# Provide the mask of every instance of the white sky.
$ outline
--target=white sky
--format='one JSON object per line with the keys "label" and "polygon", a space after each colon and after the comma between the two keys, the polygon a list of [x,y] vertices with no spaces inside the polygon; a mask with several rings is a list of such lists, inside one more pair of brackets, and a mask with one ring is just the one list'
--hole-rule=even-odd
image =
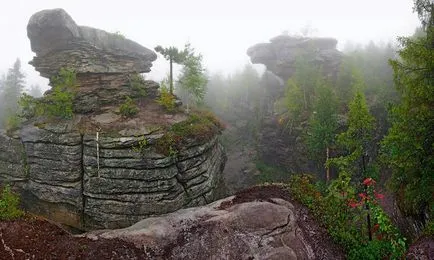
{"label": "white sky", "polygon": [[[43,86],[47,84],[28,63],[34,55],[30,49],[30,43],[27,37],[26,28],[29,19],[32,14],[43,9],[64,8],[78,24],[97,28],[112,32],[119,31],[127,37],[151,49],[157,45],[182,47],[186,41],[190,41],[193,47],[203,54],[206,67],[212,72],[220,71],[227,73],[239,68],[249,61],[246,52],[247,48],[256,43],[264,42],[286,30],[292,33],[299,33],[300,29],[308,25],[317,30],[316,36],[327,36],[337,38],[341,48],[347,41],[366,43],[371,40],[384,42],[396,39],[397,36],[410,35],[419,24],[416,14],[412,12],[413,0],[257,0],[218,0],[214,1],[202,0],[144,0],[140,1],[126,0],[119,1],[109,0],[34,0],[17,0],[7,1],[3,0],[0,5],[0,30],[2,37],[0,44],[0,73],[4,73],[14,62],[17,57],[21,59],[27,78],[28,85],[38,83]],[[165,75],[168,67],[163,58],[159,57],[148,77],[159,80]]]}

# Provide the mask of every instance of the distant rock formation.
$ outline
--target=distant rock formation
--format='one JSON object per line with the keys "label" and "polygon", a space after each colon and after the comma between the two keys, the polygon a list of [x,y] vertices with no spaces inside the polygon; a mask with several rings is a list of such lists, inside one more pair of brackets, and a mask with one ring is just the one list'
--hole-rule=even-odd
{"label": "distant rock formation", "polygon": [[252,63],[265,65],[267,69],[261,83],[266,92],[267,100],[265,104],[267,113],[259,130],[258,153],[260,160],[270,165],[276,166],[292,172],[314,172],[317,170],[315,165],[308,159],[308,155],[301,137],[303,135],[302,128],[294,128],[292,133],[288,134],[286,129],[279,123],[279,119],[274,110],[276,101],[284,95],[285,91],[286,81],[294,74],[297,69],[297,58],[300,54],[304,58],[309,58],[308,62],[314,65],[320,65],[324,76],[332,80],[336,80],[341,61],[343,54],[336,49],[337,40],[330,38],[320,38],[298,37],[284,35],[280,35],[271,39],[269,43],[259,43],[247,49],[247,53],[250,58]]}
{"label": "distant rock formation", "polygon": [[298,37],[283,35],[271,38],[269,43],[260,43],[250,47],[247,51],[248,56],[251,58],[251,62],[255,64],[264,64],[268,70],[278,76],[285,82],[292,76],[296,69],[296,58],[300,51],[307,51],[311,54],[312,60],[309,61],[315,63],[322,65],[323,73],[328,76],[335,77],[340,65],[342,53],[336,49],[337,40],[332,38],[320,38]]}
{"label": "distant rock formation", "polygon": [[[0,183],[11,183],[22,195],[22,201],[26,209],[66,225],[84,230],[125,227],[147,217],[175,211],[183,207],[202,205],[212,201],[218,196],[226,155],[219,141],[220,127],[209,125],[214,130],[205,137],[197,138],[189,136],[187,141],[169,151],[162,151],[157,144],[163,140],[173,125],[188,120],[189,116],[181,112],[167,113],[155,100],[159,95],[159,83],[142,79],[139,88],[132,85],[132,76],[140,72],[148,72],[157,56],[154,52],[124,37],[88,27],[78,26],[63,9],[41,11],[32,16],[28,25],[28,33],[33,51],[37,54],[31,63],[45,78],[57,75],[62,68],[75,70],[78,86],[73,106],[74,116],[70,121],[42,117],[29,120],[18,130],[12,133],[0,133]],[[138,112],[133,118],[123,117],[119,112],[119,106],[127,97],[131,98],[137,104]]]}

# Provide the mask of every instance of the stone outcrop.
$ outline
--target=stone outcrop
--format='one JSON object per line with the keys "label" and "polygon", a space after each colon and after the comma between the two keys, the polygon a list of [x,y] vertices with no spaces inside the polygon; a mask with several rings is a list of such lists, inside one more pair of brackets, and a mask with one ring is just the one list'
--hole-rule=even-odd
{"label": "stone outcrop", "polygon": [[[168,135],[174,125],[190,119],[181,111],[168,113],[156,100],[159,95],[159,83],[143,79],[138,73],[148,72],[156,56],[154,52],[122,36],[83,26],[78,26],[62,8],[38,12],[31,17],[27,28],[32,48],[36,55],[31,63],[44,77],[57,76],[62,68],[72,69],[75,73],[77,84],[73,106],[74,116],[67,120],[44,115],[30,119],[14,132],[0,133],[0,184],[8,182],[22,195],[22,202],[27,210],[71,227],[84,230],[125,227],[147,217],[172,212],[184,207],[203,205],[218,198],[226,155],[219,141],[220,127],[216,121],[200,128],[207,131],[206,135],[191,130],[188,137]],[[138,113],[131,117],[120,114],[120,107],[128,97],[134,104]],[[52,92],[48,91],[40,101],[47,101]],[[198,139],[195,134],[202,135]]]}
{"label": "stone outcrop", "polygon": [[149,72],[153,62],[157,57],[155,52],[119,34],[106,32],[102,30],[84,26],[78,26],[72,18],[62,9],[53,9],[51,10],[44,10],[34,14],[30,19],[27,28],[27,33],[31,43],[32,50],[37,54],[30,63],[44,77],[51,79],[57,75],[62,68],[75,72],[79,86],[75,97],[74,112],[82,114],[106,111],[124,102],[126,96],[133,98],[141,97],[145,93],[149,99],[157,97],[158,84],[152,81],[146,81],[137,77],[138,73]]}
{"label": "stone outcrop", "polygon": [[296,59],[298,55],[308,52],[310,58],[309,62],[322,65],[323,73],[328,76],[335,77],[341,62],[342,55],[343,54],[336,49],[337,40],[332,38],[320,38],[296,37],[285,35],[281,35],[270,39],[270,43],[260,43],[250,47],[247,51],[248,56],[251,58],[251,62],[255,64],[264,64],[268,70],[272,72],[286,82],[294,73],[296,69]]}
{"label": "stone outcrop", "polygon": [[320,38],[298,37],[282,35],[273,38],[267,43],[259,43],[249,48],[246,52],[250,58],[252,63],[265,65],[267,69],[263,77],[261,84],[265,90],[265,95],[267,98],[264,103],[264,118],[261,126],[258,132],[258,155],[260,160],[270,165],[276,166],[291,172],[318,172],[317,166],[310,161],[302,139],[303,129],[301,126],[292,128],[290,134],[285,122],[282,124],[281,119],[282,111],[276,111],[276,104],[285,94],[286,82],[290,77],[294,75],[298,65],[297,60],[301,58],[314,66],[319,66],[324,76],[333,81],[337,76],[343,54],[336,49],[337,40],[330,38]]}
{"label": "stone outcrop", "polygon": [[80,236],[96,240],[104,238],[111,239],[115,238],[134,243],[139,249],[144,249],[150,259],[344,259],[343,252],[332,243],[330,238],[324,235],[325,231],[313,223],[306,228],[306,221],[310,218],[307,214],[307,210],[295,205],[288,201],[280,198],[274,198],[271,193],[271,198],[262,200],[254,194],[251,200],[236,203],[237,197],[230,197],[202,207],[184,209],[162,216],[145,219],[127,228],[116,230],[94,231]]}
{"label": "stone outcrop", "polygon": [[[98,228],[116,228],[128,226],[144,218],[178,210],[183,207],[203,205],[214,200],[221,185],[221,176],[226,158],[223,148],[216,137],[201,143],[192,141],[189,146],[183,147],[177,155],[168,156],[158,153],[155,148],[155,143],[164,135],[164,130],[145,131],[143,127],[140,136],[133,136],[121,129],[124,134],[100,132],[97,142],[95,133],[80,133],[74,126],[75,121],[35,126],[31,124],[25,126],[17,133],[18,137],[10,137],[3,133],[0,137],[2,142],[0,153],[0,181],[11,183],[22,193],[22,201],[26,208],[35,213],[40,214],[65,225],[86,230]],[[144,139],[147,144],[145,151],[138,151],[137,148]]]}
{"label": "stone outcrop", "polygon": [[73,69],[78,73],[112,73],[149,72],[153,62],[157,57],[155,52],[144,47],[133,41],[127,39],[122,35],[84,26],[78,26],[72,18],[62,9],[54,9],[50,10],[44,10],[36,13],[31,17],[27,27],[27,32],[28,36],[31,41],[31,49],[37,54],[31,63],[41,74],[41,76],[50,78],[56,75],[61,68],[66,68]]}

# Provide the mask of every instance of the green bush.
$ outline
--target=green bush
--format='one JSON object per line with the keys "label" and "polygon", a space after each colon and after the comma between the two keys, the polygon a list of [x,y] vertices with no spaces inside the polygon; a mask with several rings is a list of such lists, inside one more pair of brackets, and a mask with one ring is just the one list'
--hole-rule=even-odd
{"label": "green bush", "polygon": [[390,245],[387,241],[377,240],[372,240],[367,243],[367,244],[351,249],[348,254],[348,259],[351,260],[357,260],[361,259],[372,260],[382,259],[387,258],[385,259],[390,259],[390,257],[389,253],[391,250]]}
{"label": "green bush", "polygon": [[76,94],[77,84],[76,73],[72,70],[62,68],[57,76],[53,77],[51,80],[52,86],[51,93],[46,96],[41,103],[42,107],[43,114],[51,117],[55,117],[65,119],[71,119],[73,116],[73,102]]}
{"label": "green bush", "polygon": [[[401,237],[397,228],[393,225],[389,218],[379,205],[378,200],[384,196],[376,192],[374,188],[375,182],[372,178],[365,179],[364,184],[366,189],[357,195],[361,198],[356,201],[356,189],[351,184],[351,176],[342,171],[338,178],[331,183],[325,192],[321,190],[321,186],[314,182],[314,178],[309,175],[296,175],[292,176],[289,184],[291,196],[298,201],[307,206],[313,215],[320,223],[324,225],[334,241],[342,246],[348,254],[349,259],[400,259],[406,250],[405,238]],[[368,232],[366,220],[368,212],[370,215],[372,226]],[[368,241],[368,233],[372,234],[373,241]],[[371,209],[366,211],[366,205]]]}
{"label": "green bush", "polygon": [[127,96],[126,99],[125,103],[121,104],[120,109],[119,107],[120,113],[120,114],[126,117],[132,117],[136,115],[139,111],[139,109],[135,103],[131,98]]}
{"label": "green bush", "polygon": [[131,74],[129,77],[130,87],[136,91],[140,95],[138,96],[145,97],[146,95],[146,85],[144,77],[140,74],[138,73],[134,73],[136,74]]}
{"label": "green bush", "polygon": [[0,202],[0,220],[11,220],[16,219],[24,215],[23,210],[22,212],[19,208],[19,204],[20,200],[18,196],[18,195],[11,191],[10,185],[6,185],[3,189],[1,193]]}
{"label": "green bush", "polygon": [[51,78],[51,83],[52,87],[50,93],[41,98],[34,98],[28,94],[23,94],[18,102],[20,106],[20,111],[18,116],[25,119],[29,119],[38,116],[45,116],[52,118],[71,119],[73,116],[73,102],[76,94],[77,84],[76,73],[72,70],[62,68],[57,76]]}
{"label": "green bush", "polygon": [[175,96],[169,92],[169,90],[163,83],[160,89],[160,96],[157,100],[157,103],[161,105],[170,112],[174,111],[176,106],[175,102],[176,100]]}
{"label": "green bush", "polygon": [[13,131],[19,128],[21,121],[18,115],[16,114],[10,114],[6,119],[6,129],[8,132]]}

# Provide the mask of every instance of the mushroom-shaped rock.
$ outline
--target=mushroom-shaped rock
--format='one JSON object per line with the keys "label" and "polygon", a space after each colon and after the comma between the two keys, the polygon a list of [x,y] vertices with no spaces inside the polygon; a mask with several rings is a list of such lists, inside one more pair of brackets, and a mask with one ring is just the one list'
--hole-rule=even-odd
{"label": "mushroom-shaped rock", "polygon": [[332,77],[335,77],[343,54],[336,49],[337,40],[332,38],[319,38],[297,37],[286,35],[280,35],[270,39],[270,43],[259,43],[251,47],[247,51],[247,55],[251,58],[251,62],[255,64],[264,64],[267,68],[267,69],[275,74],[285,81],[292,76],[296,69],[296,59],[298,54],[307,52],[312,54],[310,62],[319,63],[323,68],[325,74]]}
{"label": "mushroom-shaped rock", "polygon": [[36,52],[36,57],[30,62],[41,74],[41,76],[49,78],[57,74],[60,68],[66,68],[73,69],[78,73],[137,73],[149,72],[153,62],[157,57],[154,51],[144,47],[137,43],[126,38],[122,35],[84,26],[78,26],[71,17],[71,16],[62,9],[52,9],[50,10],[45,10],[35,13],[30,19],[27,28],[27,34],[30,40],[32,51]]}

